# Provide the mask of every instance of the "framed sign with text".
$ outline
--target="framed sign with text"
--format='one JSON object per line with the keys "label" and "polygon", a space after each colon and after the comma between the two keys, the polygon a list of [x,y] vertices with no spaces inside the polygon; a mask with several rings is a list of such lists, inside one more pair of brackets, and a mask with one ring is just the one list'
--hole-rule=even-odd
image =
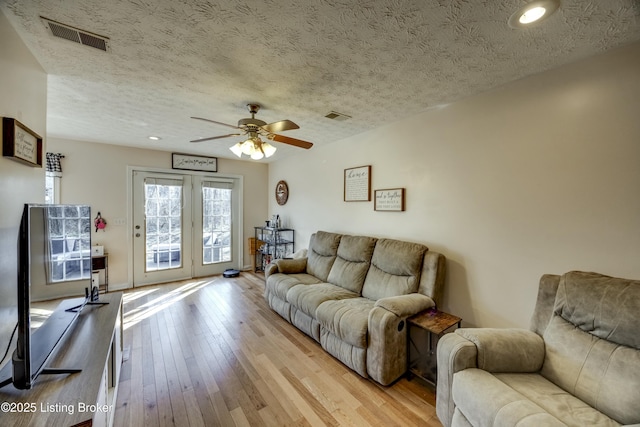
{"label": "framed sign with text", "polygon": [[387,189],[375,190],[374,211],[405,211],[405,188],[394,188],[392,189]]}
{"label": "framed sign with text", "polygon": [[172,153],[172,168],[176,169],[212,172],[217,172],[217,158],[204,156],[175,153]]}
{"label": "framed sign with text", "polygon": [[41,137],[20,122],[12,118],[3,117],[2,120],[2,152],[4,157],[8,157],[34,167],[42,167],[43,161],[42,145],[43,141]]}
{"label": "framed sign with text", "polygon": [[371,167],[369,164],[368,166],[364,166],[346,169],[344,171],[344,201],[348,202],[353,201],[371,201]]}

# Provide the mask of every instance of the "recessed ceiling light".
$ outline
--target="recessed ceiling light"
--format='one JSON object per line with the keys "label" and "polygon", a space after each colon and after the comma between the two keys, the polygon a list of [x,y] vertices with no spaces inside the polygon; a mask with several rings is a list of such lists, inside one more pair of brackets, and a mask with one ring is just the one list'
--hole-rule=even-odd
{"label": "recessed ceiling light", "polygon": [[147,138],[154,141],[158,141],[162,139],[161,137],[155,136],[150,136]]}
{"label": "recessed ceiling light", "polygon": [[512,28],[517,29],[529,27],[540,22],[548,17],[556,11],[560,4],[559,0],[536,0],[527,4],[511,15],[508,21],[508,25]]}

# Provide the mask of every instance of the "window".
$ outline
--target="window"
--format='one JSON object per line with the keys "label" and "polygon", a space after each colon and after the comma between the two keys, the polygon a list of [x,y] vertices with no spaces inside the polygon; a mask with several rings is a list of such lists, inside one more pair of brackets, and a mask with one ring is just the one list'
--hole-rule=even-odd
{"label": "window", "polygon": [[46,167],[45,190],[45,204],[60,204],[60,181],[62,174],[61,159],[63,159],[64,155],[60,153],[56,153],[46,152]]}
{"label": "window", "polygon": [[86,206],[53,206],[48,208],[48,219],[46,223],[49,246],[49,256],[51,267],[48,282],[53,283],[86,279],[91,277],[91,251],[90,244],[91,228],[90,208]]}
{"label": "window", "polygon": [[232,207],[232,184],[221,182],[204,182],[202,188],[203,216],[202,220],[203,236],[203,264],[208,264],[231,261],[231,229]]}
{"label": "window", "polygon": [[47,175],[45,178],[45,204],[60,204],[60,177]]}

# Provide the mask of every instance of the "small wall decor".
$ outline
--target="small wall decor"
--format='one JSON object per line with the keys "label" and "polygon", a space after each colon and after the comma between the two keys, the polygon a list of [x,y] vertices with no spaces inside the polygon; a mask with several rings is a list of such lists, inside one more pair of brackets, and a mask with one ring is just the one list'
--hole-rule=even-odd
{"label": "small wall decor", "polygon": [[2,146],[3,156],[8,157],[33,167],[42,167],[43,162],[42,157],[42,138],[20,122],[12,118],[3,117],[2,122]]}
{"label": "small wall decor", "polygon": [[374,211],[405,211],[405,188],[394,188],[392,189],[385,189],[375,190]]}
{"label": "small wall decor", "polygon": [[99,212],[98,211],[97,215],[94,220],[94,224],[96,229],[96,232],[98,232],[98,230],[103,230],[105,229],[107,224],[106,220],[101,217],[101,213]]}
{"label": "small wall decor", "polygon": [[283,180],[280,180],[277,184],[275,188],[275,197],[278,204],[279,205],[285,205],[288,199],[289,191],[287,183]]}
{"label": "small wall decor", "polygon": [[344,201],[371,201],[371,165],[358,167],[345,169],[344,172]]}
{"label": "small wall decor", "polygon": [[172,153],[172,168],[175,169],[212,172],[217,172],[217,158],[215,157],[202,156],[177,153]]}

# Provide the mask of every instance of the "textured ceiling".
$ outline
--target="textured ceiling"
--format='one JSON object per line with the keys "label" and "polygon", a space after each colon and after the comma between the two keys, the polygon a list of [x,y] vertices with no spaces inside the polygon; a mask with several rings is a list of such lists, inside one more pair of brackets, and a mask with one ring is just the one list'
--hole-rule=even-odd
{"label": "textured ceiling", "polygon": [[[422,111],[472,95],[529,75],[551,69],[640,39],[640,5],[638,0],[564,0],[556,13],[533,29],[513,30],[506,23],[511,14],[527,2],[519,0],[263,0],[256,1],[152,0],[0,0],[0,8],[49,75],[47,132],[49,137],[101,142],[233,158],[228,148],[241,137],[192,144],[188,140],[229,133],[229,128],[190,119],[196,115],[231,124],[249,115],[244,105],[251,101],[264,105],[257,117],[267,122],[290,119],[301,127],[282,134],[313,142],[318,147]],[[46,31],[41,16],[110,38],[110,49],[107,53],[54,37]],[[332,109],[353,117],[340,123],[323,117]],[[276,144],[279,151],[270,159],[277,159],[302,149]],[[150,134],[162,137],[160,142],[149,141]]]}

